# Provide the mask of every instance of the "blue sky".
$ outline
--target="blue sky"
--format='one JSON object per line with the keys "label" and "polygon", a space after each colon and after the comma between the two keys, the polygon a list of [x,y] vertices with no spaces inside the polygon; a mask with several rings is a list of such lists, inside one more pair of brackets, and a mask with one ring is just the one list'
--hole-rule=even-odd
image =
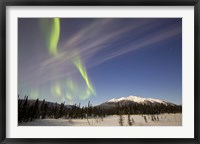
{"label": "blue sky", "polygon": [[[182,104],[182,19],[180,18],[88,18],[64,18],[60,19],[60,34],[57,49],[57,54],[53,56],[49,53],[48,46],[48,37],[52,27],[52,19],[20,18],[18,21],[18,79],[18,91],[21,98],[26,94],[33,99],[37,98],[59,103],[64,101],[69,104],[81,102],[83,106],[90,100],[94,105],[99,104],[113,98],[126,97],[130,95],[135,95],[148,98],[157,98],[178,104]],[[89,85],[73,62],[77,58],[80,60],[81,66],[85,71],[89,82]]]}

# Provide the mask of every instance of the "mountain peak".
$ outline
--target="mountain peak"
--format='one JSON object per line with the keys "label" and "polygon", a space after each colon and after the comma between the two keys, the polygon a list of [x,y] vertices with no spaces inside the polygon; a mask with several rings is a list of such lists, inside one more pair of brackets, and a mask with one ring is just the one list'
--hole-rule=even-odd
{"label": "mountain peak", "polygon": [[143,98],[139,96],[133,96],[131,95],[127,97],[122,97],[117,99],[115,98],[112,99],[106,102],[107,103],[112,103],[127,102],[132,102],[142,104],[162,104],[166,105],[171,104],[173,103],[169,103],[159,99],[149,98]]}

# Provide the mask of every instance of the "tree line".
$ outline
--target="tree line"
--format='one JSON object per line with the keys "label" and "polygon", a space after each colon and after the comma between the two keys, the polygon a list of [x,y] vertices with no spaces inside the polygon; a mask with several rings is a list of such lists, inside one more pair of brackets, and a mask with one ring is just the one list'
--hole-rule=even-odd
{"label": "tree line", "polygon": [[88,101],[88,105],[83,107],[80,107],[80,102],[77,106],[77,104],[71,105],[65,105],[65,102],[61,103],[62,104],[46,102],[44,98],[43,102],[38,99],[34,100],[29,100],[27,95],[26,97],[25,95],[24,99],[20,99],[18,98],[18,123],[31,121],[34,119],[40,119],[51,118],[56,119],[60,118],[71,119],[81,118],[81,119],[85,118],[96,117],[105,117],[105,116],[102,109],[95,107],[94,107]]}
{"label": "tree line", "polygon": [[114,114],[118,115],[123,114],[121,115],[126,115],[131,114],[129,115],[138,114],[154,114],[171,113],[182,113],[182,106],[180,105],[173,105],[157,104],[153,105],[145,104],[137,104],[133,103],[135,104],[120,105],[118,104],[117,103],[115,107],[109,109],[105,109],[104,111],[105,115],[114,115]]}

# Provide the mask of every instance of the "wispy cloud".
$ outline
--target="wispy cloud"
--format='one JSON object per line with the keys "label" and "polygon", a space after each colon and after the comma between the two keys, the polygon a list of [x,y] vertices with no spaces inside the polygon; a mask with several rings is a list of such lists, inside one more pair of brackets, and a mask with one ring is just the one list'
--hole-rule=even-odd
{"label": "wispy cloud", "polygon": [[161,31],[158,33],[142,38],[135,42],[129,43],[131,44],[126,45],[121,49],[117,51],[112,52],[105,56],[98,59],[94,62],[93,61],[92,66],[96,66],[102,63],[114,58],[125,54],[139,49],[144,48],[153,44],[163,41],[167,39],[175,36],[181,33],[181,28],[180,28],[175,27],[169,30],[167,30],[169,29]]}
{"label": "wispy cloud", "polygon": [[[162,41],[172,38],[181,33],[181,27],[175,23],[175,24],[167,26],[161,30],[157,31],[155,28],[163,24],[161,22],[154,19],[144,19],[136,21],[131,21],[128,23],[124,23],[122,19],[94,19],[89,25],[82,27],[80,31],[74,33],[67,39],[62,42],[58,49],[58,53],[56,57],[51,57],[41,62],[37,69],[40,71],[36,74],[32,74],[31,79],[29,76],[29,82],[33,83],[35,78],[40,78],[41,84],[53,80],[62,78],[75,73],[74,66],[70,64],[72,59],[78,55],[80,55],[81,58],[86,65],[86,68],[91,68],[98,65],[115,58],[125,54],[142,48],[146,48],[149,46]],[[65,28],[61,26],[61,31]],[[115,50],[115,46],[118,47]],[[56,69],[55,73],[53,69]],[[148,30],[148,35],[146,35],[147,33]]]}
{"label": "wispy cloud", "polygon": [[[59,47],[60,51],[60,52],[56,58],[52,58],[45,60],[47,61],[42,62],[41,67],[56,67],[65,63],[69,61],[78,54],[79,56],[80,54],[82,58],[85,62],[90,61],[91,56],[92,57],[100,51],[105,50],[103,49],[108,49],[110,48],[105,45],[109,45],[111,43],[119,41],[121,37],[125,36],[127,34],[125,33],[134,32],[134,30],[136,30],[146,26],[147,25],[151,24],[152,20],[143,21],[139,22],[133,23],[130,25],[122,25],[119,23],[120,19],[116,20],[110,19],[101,19],[95,21],[88,26],[87,27],[83,27],[82,30],[72,35],[70,39],[66,39],[66,41],[63,45]],[[150,25],[149,28],[154,27],[156,26]]]}

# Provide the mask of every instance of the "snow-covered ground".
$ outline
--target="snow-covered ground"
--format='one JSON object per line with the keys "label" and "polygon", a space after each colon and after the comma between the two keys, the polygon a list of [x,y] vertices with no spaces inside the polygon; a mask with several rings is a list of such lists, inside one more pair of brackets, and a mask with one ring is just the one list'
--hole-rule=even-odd
{"label": "snow-covered ground", "polygon": [[[118,115],[112,115],[114,116],[109,116],[102,119],[100,118],[89,118],[88,120],[86,119],[70,119],[72,120],[64,119],[38,119],[31,122],[25,123],[20,123],[19,126],[119,126],[119,119],[120,119]],[[182,114],[178,113],[179,114],[169,114],[149,115],[131,115],[130,118],[132,120],[133,124],[132,126],[181,126],[182,124]],[[124,126],[128,126],[128,117],[127,115],[123,115],[123,124]],[[154,120],[152,120],[152,116],[156,116],[154,118]],[[146,116],[146,121],[148,122],[145,122],[145,118]]]}

